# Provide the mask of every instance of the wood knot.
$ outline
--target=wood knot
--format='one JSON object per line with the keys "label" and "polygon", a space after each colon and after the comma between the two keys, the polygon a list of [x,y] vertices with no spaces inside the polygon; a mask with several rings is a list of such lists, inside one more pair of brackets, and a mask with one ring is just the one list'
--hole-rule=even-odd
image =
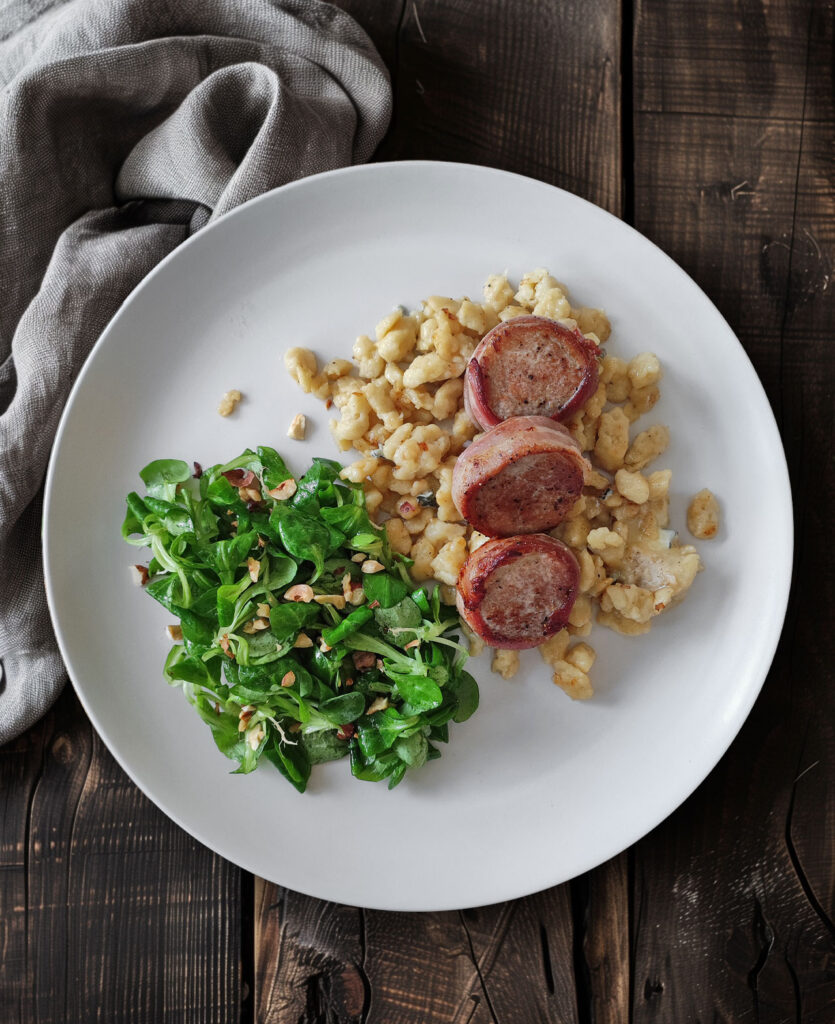
{"label": "wood knot", "polygon": [[786,311],[789,315],[827,289],[831,278],[833,261],[822,249],[818,241],[808,228],[804,227],[792,233],[784,232],[777,238],[763,237],[760,252],[760,271],[764,285],[773,298],[786,304]]}
{"label": "wood knot", "polygon": [[51,753],[54,759],[61,765],[67,765],[73,762],[73,749],[72,742],[67,734],[59,734],[54,741],[51,748]]}
{"label": "wood knot", "polygon": [[644,988],[644,997],[646,1001],[651,1001],[661,995],[664,990],[664,983],[658,979],[652,980],[647,977]]}

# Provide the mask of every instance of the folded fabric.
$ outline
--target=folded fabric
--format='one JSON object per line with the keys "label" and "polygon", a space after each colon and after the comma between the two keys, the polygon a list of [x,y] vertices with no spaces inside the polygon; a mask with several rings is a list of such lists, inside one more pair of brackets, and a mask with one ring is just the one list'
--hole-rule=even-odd
{"label": "folded fabric", "polygon": [[256,195],[300,177],[368,159],[386,130],[392,106],[388,73],[366,35],[347,14],[317,0],[119,0],[74,0],[54,8],[39,0],[11,0],[0,16],[0,471],[0,744],[16,736],[45,712],[60,691],[65,675],[50,625],[44,591],[40,544],[40,494],[51,445],[70,387],[92,345],[127,295],[159,260],[204,224]]}

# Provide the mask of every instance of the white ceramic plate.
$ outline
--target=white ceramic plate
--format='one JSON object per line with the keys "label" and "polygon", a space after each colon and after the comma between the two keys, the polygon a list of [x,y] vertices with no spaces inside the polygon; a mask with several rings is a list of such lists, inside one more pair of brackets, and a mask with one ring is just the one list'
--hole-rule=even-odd
{"label": "white ceramic plate", "polygon": [[[308,178],[251,201],[187,242],[145,279],[104,332],[76,385],[60,426],[47,483],[45,529],[47,590],[60,646],[81,701],[111,751],[138,786],[184,829],[230,860],[270,880],[318,897],[376,908],[410,910],[458,908],[513,898],[561,882],[611,857],[653,828],[692,792],[725,751],[747,715],[771,663],[785,612],[792,561],[791,499],[781,442],[762,387],[734,334],[704,294],[665,254],[622,222],[566,192],[522,177],[474,166],[419,162],[370,165]],[[614,327],[608,350],[626,357],[653,349],[664,364],[663,398],[645,422],[666,422],[672,430],[672,446],[658,465],[673,468],[673,525],[683,530],[687,496],[709,485],[724,509],[720,536],[699,546],[706,567],[683,605],[658,620],[649,636],[630,640],[596,628],[595,700],[573,704],[554,684],[536,652],[526,652],[518,678],[505,682],[490,672],[486,656],[473,664],[483,694],[478,714],[452,731],[442,757],[394,790],[353,780],[344,761],[315,770],[308,793],[299,796],[268,764],[251,776],[235,776],[181,693],[162,682],[167,613],[130,583],[127,567],[136,557],[119,536],[126,492],[139,486],[137,470],[156,457],[216,463],[259,443],[276,446],[300,472],[314,455],[337,457],[323,406],[287,379],[283,350],[301,343],[325,358],[349,356],[353,340],[399,303],[412,307],[428,294],[478,295],[487,274],[507,270],[513,278],[544,265],[569,287],[574,302],[605,307]],[[221,394],[233,386],[247,396],[234,417],[224,420],[215,412]],[[311,424],[304,444],[286,439],[288,420],[302,410]]]}

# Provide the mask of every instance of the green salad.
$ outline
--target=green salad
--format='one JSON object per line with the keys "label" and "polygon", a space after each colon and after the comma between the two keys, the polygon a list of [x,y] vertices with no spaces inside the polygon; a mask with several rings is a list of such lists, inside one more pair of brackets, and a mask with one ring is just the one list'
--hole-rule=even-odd
{"label": "green salad", "polygon": [[157,460],[140,471],[146,494],[129,493],[122,533],[127,543],[152,550],[150,564],[136,567],[146,592],[180,620],[168,629],[175,641],[162,670],[169,684],[178,686],[211,730],[218,748],[238,765],[236,772],[251,773],[265,757],[301,793],[315,764],[346,757],[355,778],[397,785],[408,772],[441,755],[436,744],[448,741],[449,722],[463,722],[478,708],[478,684],[464,669],[467,652],[457,641],[457,612],[441,604],[439,590],[415,586],[408,573],[410,560],[390,550],[385,531],[368,519],[362,486],[341,480],[337,461],[319,459],[296,481],[275,449],[261,446],[224,465],[192,469],[181,460]]}

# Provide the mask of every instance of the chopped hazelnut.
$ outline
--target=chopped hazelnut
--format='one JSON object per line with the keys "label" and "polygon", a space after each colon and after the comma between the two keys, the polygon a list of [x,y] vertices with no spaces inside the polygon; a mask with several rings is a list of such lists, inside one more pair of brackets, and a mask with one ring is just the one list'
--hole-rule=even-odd
{"label": "chopped hazelnut", "polygon": [[373,574],[384,570],[385,566],[377,560],[369,559],[362,562],[361,567],[361,571],[365,574]]}
{"label": "chopped hazelnut", "polygon": [[261,564],[259,560],[252,557],[247,558],[247,565],[250,577],[253,582],[257,582],[260,574]]}
{"label": "chopped hazelnut", "polygon": [[277,500],[286,500],[292,497],[297,492],[297,482],[292,478],[288,478],[274,488],[270,489],[267,493],[273,498]]}
{"label": "chopped hazelnut", "polygon": [[294,416],[286,435],[291,439],[298,440],[304,440],[306,428],[306,418],[304,414],[299,413]]}
{"label": "chopped hazelnut", "polygon": [[174,624],[165,626],[168,637],[175,642],[181,642],[183,639],[182,627],[178,624]]}
{"label": "chopped hazelnut", "polygon": [[371,715],[379,711],[384,710],[389,707],[389,701],[387,696],[378,696],[367,709],[366,714]]}
{"label": "chopped hazelnut", "polygon": [[298,584],[289,588],[284,594],[284,599],[298,603],[310,603],[314,597],[313,589],[307,584]]}
{"label": "chopped hazelnut", "polygon": [[138,564],[130,567],[132,579],[135,585],[139,586],[143,586],[149,581],[149,575],[147,567]]}
{"label": "chopped hazelnut", "polygon": [[308,648],[313,646],[313,641],[308,635],[303,632],[300,632],[297,637],[293,645],[296,648]]}
{"label": "chopped hazelnut", "polygon": [[323,595],[314,595],[314,601],[319,604],[326,604],[334,606],[339,610],[344,609],[346,602],[344,596],[338,595],[323,594]]}
{"label": "chopped hazelnut", "polygon": [[247,732],[246,739],[248,744],[252,750],[256,750],[264,738],[265,733],[262,727],[259,725]]}

